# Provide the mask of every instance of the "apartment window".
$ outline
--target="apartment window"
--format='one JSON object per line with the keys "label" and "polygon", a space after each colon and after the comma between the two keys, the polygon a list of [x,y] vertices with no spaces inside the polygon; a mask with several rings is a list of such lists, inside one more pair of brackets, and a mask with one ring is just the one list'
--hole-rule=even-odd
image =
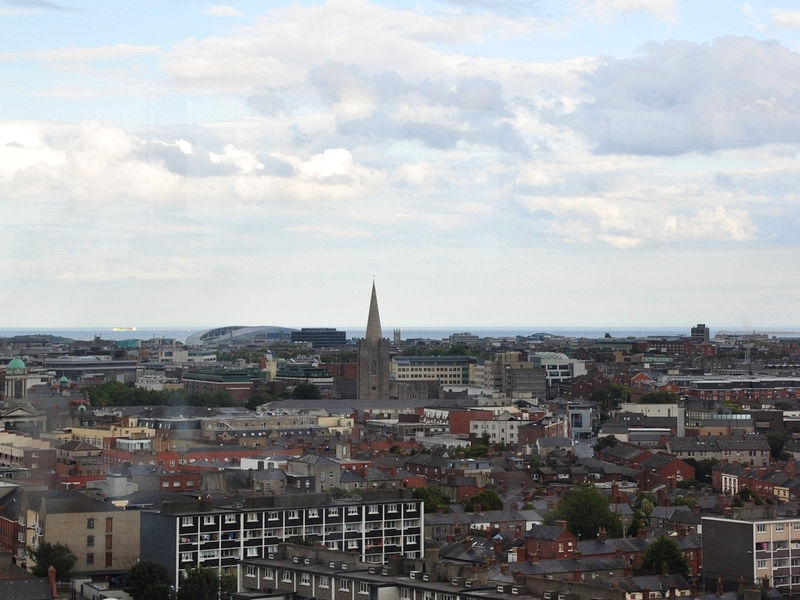
{"label": "apartment window", "polygon": [[359,509],[357,506],[349,506],[347,510],[347,514],[351,516],[358,515]]}
{"label": "apartment window", "polygon": [[113,539],[112,535],[108,535],[107,537],[106,535],[106,544],[105,546],[107,550],[108,550],[112,549]]}
{"label": "apartment window", "polygon": [[767,561],[764,559],[760,559],[756,561],[757,570],[758,569],[765,569],[767,565]]}
{"label": "apartment window", "polygon": [[247,565],[246,568],[245,572],[245,576],[250,577],[256,577],[257,573],[257,569],[255,566],[251,565]]}
{"label": "apartment window", "polygon": [[369,505],[368,512],[368,514],[378,514],[379,510],[379,507],[376,505]]}
{"label": "apartment window", "polygon": [[86,525],[87,529],[94,529],[95,527],[95,519],[93,518],[87,518],[87,523]]}
{"label": "apartment window", "polygon": [[792,529],[796,531],[799,530],[800,530],[800,521],[796,521],[792,523]]}
{"label": "apartment window", "polygon": [[316,518],[319,516],[318,511],[317,509],[308,509],[307,514],[308,518]]}
{"label": "apartment window", "polygon": [[359,587],[359,594],[366,594],[368,595],[370,590],[369,585],[368,583],[364,582],[360,582]]}
{"label": "apartment window", "polygon": [[338,589],[341,591],[350,591],[350,580],[343,579],[339,579],[338,582]]}
{"label": "apartment window", "polygon": [[219,556],[219,550],[201,550],[199,553],[200,560],[204,560],[217,559]]}
{"label": "apartment window", "polygon": [[235,514],[226,514],[224,518],[224,522],[227,524],[232,524],[237,522],[237,519]]}
{"label": "apartment window", "polygon": [[181,521],[181,525],[184,526],[192,526],[193,524],[193,517],[182,517]]}
{"label": "apartment window", "polygon": [[318,587],[323,588],[329,588],[329,577],[326,575],[320,575],[319,578],[319,582]]}
{"label": "apartment window", "polygon": [[86,556],[86,561],[87,565],[93,565],[94,563],[94,554],[92,553],[88,553]]}
{"label": "apartment window", "polygon": [[292,582],[292,574],[291,572],[287,570],[283,570],[282,572],[281,581],[284,582]]}
{"label": "apartment window", "polygon": [[764,524],[757,524],[756,529],[758,533],[762,533],[766,532],[766,525]]}
{"label": "apartment window", "polygon": [[784,531],[784,524],[782,523],[776,523],[775,526],[775,531],[780,532]]}
{"label": "apartment window", "polygon": [[213,516],[204,516],[203,519],[203,525],[214,525],[215,523],[215,517]]}
{"label": "apartment window", "polygon": [[328,517],[337,517],[339,513],[338,512],[338,508],[328,508]]}
{"label": "apartment window", "polygon": [[113,566],[113,556],[111,552],[107,552],[105,556],[105,567],[108,568],[112,568]]}
{"label": "apartment window", "polygon": [[288,519],[297,519],[299,518],[299,514],[297,510],[290,510],[288,513]]}
{"label": "apartment window", "polygon": [[94,545],[94,536],[92,535],[88,535],[87,538],[86,543],[87,547],[93,547]]}
{"label": "apartment window", "polygon": [[407,507],[407,512],[416,512],[417,508],[416,504],[408,504]]}
{"label": "apartment window", "polygon": [[107,519],[106,517],[106,533],[111,533],[113,530],[113,519],[112,517],[108,517]]}
{"label": "apartment window", "polygon": [[387,507],[387,512],[398,512],[398,505],[396,504],[389,504]]}
{"label": "apartment window", "polygon": [[403,600],[410,600],[411,598],[411,590],[408,588],[401,588],[400,591],[400,598]]}
{"label": "apartment window", "polygon": [[266,568],[264,574],[264,579],[271,580],[273,580],[275,577],[274,573],[274,569],[270,568]]}
{"label": "apartment window", "polygon": [[253,522],[258,521],[258,514],[254,512],[249,512],[251,513],[247,513],[247,521],[249,522]]}
{"label": "apartment window", "polygon": [[259,549],[256,547],[247,547],[246,552],[246,556],[249,557],[257,557],[259,554]]}
{"label": "apartment window", "polygon": [[408,544],[416,544],[419,538],[415,535],[405,536],[405,543]]}
{"label": "apartment window", "polygon": [[192,557],[192,553],[190,552],[184,552],[180,554],[181,558],[181,562],[190,562],[193,560]]}
{"label": "apartment window", "polygon": [[279,515],[278,512],[274,511],[268,513],[268,520],[277,520],[279,519]]}
{"label": "apartment window", "polygon": [[303,572],[300,577],[300,585],[309,586],[311,583],[311,577],[309,573]]}

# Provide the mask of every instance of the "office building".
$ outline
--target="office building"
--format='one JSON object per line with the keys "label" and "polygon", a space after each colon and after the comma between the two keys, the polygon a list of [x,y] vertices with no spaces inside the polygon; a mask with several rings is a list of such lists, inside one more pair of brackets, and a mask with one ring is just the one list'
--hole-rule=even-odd
{"label": "office building", "polygon": [[339,331],[334,328],[301,328],[301,331],[291,331],[291,339],[292,343],[299,342],[311,343],[313,348],[341,346],[346,344],[346,331]]}

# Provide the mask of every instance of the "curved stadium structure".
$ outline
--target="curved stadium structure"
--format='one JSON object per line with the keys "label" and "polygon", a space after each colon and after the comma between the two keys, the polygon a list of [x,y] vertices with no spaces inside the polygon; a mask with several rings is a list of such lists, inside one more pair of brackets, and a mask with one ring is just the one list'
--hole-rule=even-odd
{"label": "curved stadium structure", "polygon": [[186,338],[186,344],[190,346],[209,346],[227,342],[239,343],[256,342],[272,342],[291,341],[291,333],[297,329],[275,326],[225,326],[192,333]]}

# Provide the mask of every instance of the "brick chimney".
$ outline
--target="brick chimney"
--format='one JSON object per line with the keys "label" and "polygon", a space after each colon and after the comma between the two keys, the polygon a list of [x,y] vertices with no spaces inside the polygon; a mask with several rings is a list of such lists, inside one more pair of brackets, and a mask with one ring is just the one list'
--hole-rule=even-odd
{"label": "brick chimney", "polygon": [[58,597],[58,594],[56,582],[56,571],[53,565],[48,567],[48,577],[52,596],[54,599]]}

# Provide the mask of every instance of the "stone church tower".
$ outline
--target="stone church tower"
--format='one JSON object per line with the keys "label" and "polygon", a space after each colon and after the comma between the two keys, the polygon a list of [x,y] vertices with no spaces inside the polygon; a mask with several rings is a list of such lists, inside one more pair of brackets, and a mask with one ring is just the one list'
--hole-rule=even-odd
{"label": "stone church tower", "polygon": [[389,399],[390,389],[389,375],[390,371],[390,360],[389,353],[390,343],[387,337],[383,339],[378,307],[374,281],[373,283],[365,338],[358,340],[358,399],[381,400]]}

